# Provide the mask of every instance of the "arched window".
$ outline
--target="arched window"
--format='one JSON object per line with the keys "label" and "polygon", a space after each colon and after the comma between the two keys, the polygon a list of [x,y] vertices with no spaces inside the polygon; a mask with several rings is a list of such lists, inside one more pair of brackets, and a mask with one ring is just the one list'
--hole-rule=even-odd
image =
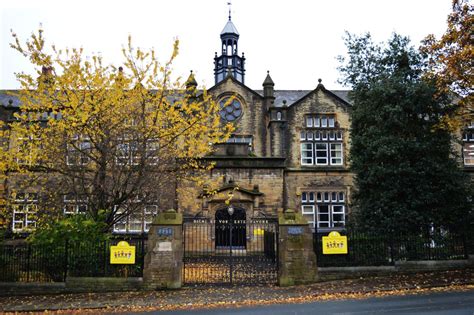
{"label": "arched window", "polygon": [[278,120],[282,120],[282,114],[279,110],[276,115],[276,119]]}
{"label": "arched window", "polygon": [[232,47],[232,42],[233,41],[229,40],[227,42],[227,55],[230,56],[231,56],[233,52]]}

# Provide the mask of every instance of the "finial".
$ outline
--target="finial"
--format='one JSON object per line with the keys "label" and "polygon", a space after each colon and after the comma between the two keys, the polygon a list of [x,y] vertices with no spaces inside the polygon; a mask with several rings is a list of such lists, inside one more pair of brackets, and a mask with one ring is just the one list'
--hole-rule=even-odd
{"label": "finial", "polygon": [[320,77],[318,80],[319,85],[320,83],[321,85],[322,80]]}
{"label": "finial", "polygon": [[267,70],[267,74],[269,74],[269,70]]}
{"label": "finial", "polygon": [[193,70],[190,70],[190,73],[193,74]]}
{"label": "finial", "polygon": [[231,5],[232,5],[230,1],[228,2],[227,3],[228,7],[229,5],[229,21],[231,21]]}

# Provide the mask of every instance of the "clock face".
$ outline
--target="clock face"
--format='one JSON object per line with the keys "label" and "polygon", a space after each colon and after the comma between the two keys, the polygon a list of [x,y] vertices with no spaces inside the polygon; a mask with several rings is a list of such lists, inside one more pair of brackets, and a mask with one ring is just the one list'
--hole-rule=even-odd
{"label": "clock face", "polygon": [[240,102],[236,99],[232,100],[232,102],[228,103],[229,102],[229,98],[225,98],[219,102],[220,106],[221,109],[219,113],[222,119],[229,122],[232,122],[238,119],[242,114],[242,106]]}

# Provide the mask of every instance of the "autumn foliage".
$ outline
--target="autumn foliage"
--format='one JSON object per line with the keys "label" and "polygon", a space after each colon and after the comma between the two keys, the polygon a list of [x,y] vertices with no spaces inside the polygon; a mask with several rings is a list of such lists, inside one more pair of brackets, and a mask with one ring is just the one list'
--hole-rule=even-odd
{"label": "autumn foliage", "polygon": [[40,190],[38,222],[43,218],[60,217],[63,211],[64,198],[83,203],[89,217],[106,223],[109,227],[136,211],[142,213],[145,204],[173,204],[173,196],[168,194],[178,180],[199,180],[201,173],[213,166],[200,162],[199,158],[212,152],[212,144],[226,141],[233,127],[221,123],[218,113],[219,105],[204,91],[198,91],[195,86],[189,87],[171,79],[171,65],[178,53],[178,41],[175,41],[172,56],[164,64],[159,61],[156,52],[133,47],[131,37],[123,50],[123,64],[119,67],[107,65],[101,56],[85,57],[83,49],[59,49],[53,45],[48,51],[41,29],[23,44],[15,34],[12,47],[30,61],[37,70],[37,75],[22,73],[16,74],[21,86],[16,96],[21,100],[21,109],[16,115],[16,120],[7,124],[2,137],[8,144],[2,152],[1,172],[6,176],[10,194],[6,201],[13,199],[18,191],[35,188]]}
{"label": "autumn foliage", "polygon": [[455,129],[460,127],[459,122],[468,122],[474,120],[474,71],[474,45],[473,41],[474,7],[470,0],[453,0],[452,3],[453,10],[447,20],[447,31],[437,40],[433,34],[426,37],[420,51],[426,54],[429,62],[427,76],[436,80],[437,86],[441,93],[454,92],[459,96],[459,107],[457,113],[461,120],[455,119],[447,121],[449,129]]}

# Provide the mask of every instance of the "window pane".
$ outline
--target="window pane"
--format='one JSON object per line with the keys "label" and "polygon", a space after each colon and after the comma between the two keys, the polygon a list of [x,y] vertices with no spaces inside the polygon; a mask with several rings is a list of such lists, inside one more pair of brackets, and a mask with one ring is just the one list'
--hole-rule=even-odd
{"label": "window pane", "polygon": [[306,127],[313,127],[313,121],[312,117],[306,117]]}
{"label": "window pane", "polygon": [[77,208],[78,213],[85,213],[87,210],[87,205],[78,205]]}
{"label": "window pane", "polygon": [[302,206],[302,213],[305,214],[313,214],[314,212],[314,206],[309,206],[305,205],[307,206]]}
{"label": "window pane", "polygon": [[17,193],[16,196],[15,200],[18,201],[24,201],[25,199],[25,193]]}
{"label": "window pane", "polygon": [[323,213],[319,213],[318,219],[320,220],[318,221],[324,222],[322,221],[327,221],[328,223],[329,219],[329,214]]}
{"label": "window pane", "polygon": [[344,202],[344,192],[339,192],[339,202]]}
{"label": "window pane", "polygon": [[311,143],[302,143],[301,146],[301,163],[304,165],[312,165],[313,163],[313,144]]}
{"label": "window pane", "polygon": [[329,212],[329,206],[327,205],[321,205],[317,207],[319,208],[318,209],[319,213],[324,213],[328,214]]}
{"label": "window pane", "polygon": [[331,128],[335,127],[335,118],[333,117],[329,117],[329,127],[331,127]]}
{"label": "window pane", "polygon": [[324,200],[325,202],[329,202],[330,200],[330,196],[329,192],[325,192],[324,195]]}
{"label": "window pane", "polygon": [[342,205],[334,205],[333,208],[333,213],[344,213],[344,206]]}
{"label": "window pane", "polygon": [[302,202],[307,202],[307,194],[308,193],[304,192],[302,194]]}
{"label": "window pane", "polygon": [[342,144],[338,143],[331,143],[331,164],[334,165],[342,165]]}
{"label": "window pane", "polygon": [[148,205],[146,206],[145,207],[145,214],[157,215],[155,214],[157,214],[157,210],[158,206],[154,205]]}
{"label": "window pane", "polygon": [[328,121],[326,116],[322,116],[321,119],[321,127],[323,127],[323,128],[328,126]]}
{"label": "window pane", "polygon": [[320,127],[320,121],[319,117],[314,117],[314,127]]}
{"label": "window pane", "polygon": [[64,213],[67,214],[75,214],[76,212],[76,206],[73,204],[66,204],[64,207]]}
{"label": "window pane", "polygon": [[319,192],[317,194],[317,201],[320,202],[322,201],[322,194],[323,193]]}
{"label": "window pane", "polygon": [[323,165],[327,165],[328,161],[328,154],[327,147],[327,143],[316,143],[316,164]]}
{"label": "window pane", "polygon": [[463,154],[464,158],[464,164],[467,165],[474,165],[474,144],[472,143],[465,143],[464,146]]}
{"label": "window pane", "polygon": [[310,202],[314,202],[314,192],[310,192],[309,195],[309,200]]}

